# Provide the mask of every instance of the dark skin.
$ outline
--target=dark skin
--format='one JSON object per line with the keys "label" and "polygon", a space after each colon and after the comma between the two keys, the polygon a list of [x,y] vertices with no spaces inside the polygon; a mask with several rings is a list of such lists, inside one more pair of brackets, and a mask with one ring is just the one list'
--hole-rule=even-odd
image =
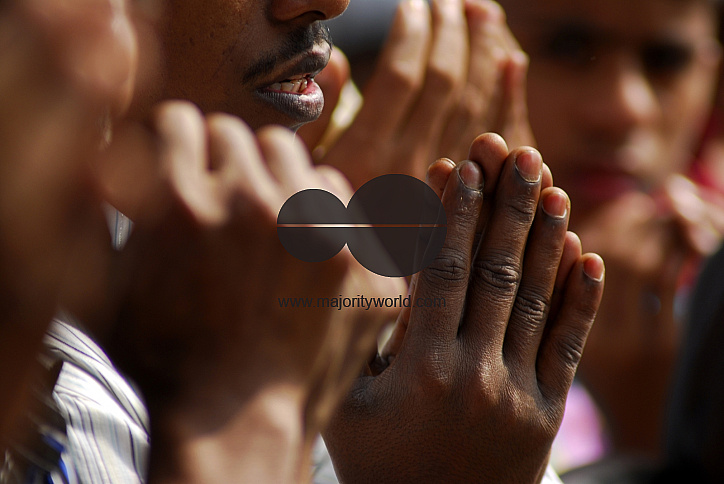
{"label": "dark skin", "polygon": [[0,332],[0,384],[3,396],[0,403],[0,445],[4,445],[14,423],[21,421],[17,415],[27,410],[26,388],[34,369],[43,334],[59,304],[72,303],[85,307],[85,303],[103,298],[94,290],[102,287],[111,246],[102,212],[101,198],[93,177],[90,161],[96,154],[100,140],[99,121],[109,110],[120,111],[128,101],[129,80],[134,62],[133,36],[125,10],[114,10],[108,0],[85,2],[81,7],[49,0],[3,2],[0,8],[0,143]]}
{"label": "dark skin", "polygon": [[[400,316],[395,341],[356,383],[324,434],[339,477],[343,482],[411,482],[415,480],[471,482],[538,482],[545,471],[548,453],[562,416],[565,399],[602,294],[604,269],[600,258],[592,254],[582,255],[576,237],[567,233],[568,201],[564,193],[550,185],[537,153],[529,148],[510,152],[498,136],[484,135],[472,144],[468,161],[454,168],[448,161],[437,162],[429,170],[430,181],[441,192],[448,219],[447,243],[435,262],[413,278],[413,297],[445,297],[446,308],[416,308]],[[516,158],[536,174],[526,181],[514,166]],[[487,179],[484,192],[492,198],[489,206],[478,188]],[[476,254],[480,221],[485,228]]]}

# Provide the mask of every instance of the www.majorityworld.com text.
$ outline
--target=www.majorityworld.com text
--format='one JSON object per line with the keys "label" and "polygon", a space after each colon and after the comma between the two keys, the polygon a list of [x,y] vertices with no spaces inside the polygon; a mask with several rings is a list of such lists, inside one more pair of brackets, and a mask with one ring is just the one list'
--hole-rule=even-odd
{"label": "www.majorityworld.com text", "polygon": [[446,303],[445,298],[441,297],[433,298],[414,298],[410,295],[384,298],[379,297],[375,298],[368,298],[362,295],[358,295],[355,297],[344,297],[340,295],[336,297],[320,297],[316,298],[310,297],[296,297],[278,298],[280,308],[333,308],[339,310],[350,308],[362,308],[366,310],[373,308],[392,308],[415,307],[424,307],[431,308],[446,307]]}

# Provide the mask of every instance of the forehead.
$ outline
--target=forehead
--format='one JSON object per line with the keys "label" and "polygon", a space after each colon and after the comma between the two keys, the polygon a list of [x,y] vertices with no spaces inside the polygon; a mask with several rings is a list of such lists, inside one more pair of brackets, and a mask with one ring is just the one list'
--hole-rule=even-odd
{"label": "forehead", "polygon": [[632,41],[659,36],[693,38],[716,35],[716,10],[712,4],[705,0],[537,0],[533,1],[521,0],[503,0],[502,4],[507,9],[510,26],[518,36],[525,37],[527,33],[550,29],[560,25],[573,24],[591,28],[604,35],[627,39]]}

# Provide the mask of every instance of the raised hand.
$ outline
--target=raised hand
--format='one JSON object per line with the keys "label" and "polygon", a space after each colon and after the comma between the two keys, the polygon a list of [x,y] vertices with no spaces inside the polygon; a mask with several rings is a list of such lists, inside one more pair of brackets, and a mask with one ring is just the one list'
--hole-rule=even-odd
{"label": "raised hand", "polygon": [[[432,1],[430,8],[423,0],[406,0],[401,3],[376,69],[363,92],[363,105],[350,125],[340,137],[317,150],[320,156],[314,161],[338,167],[356,187],[378,175],[389,173],[404,173],[423,178],[430,160],[442,156],[463,159],[472,140],[481,132],[492,131],[503,134],[512,146],[532,144],[533,140],[528,124],[525,97],[525,81],[527,59],[508,30],[503,12],[497,4],[486,0]],[[333,72],[322,84],[332,96],[324,110],[329,112],[346,76],[343,57],[331,64]],[[320,129],[314,123],[300,132],[310,148],[314,148],[320,140]],[[327,116],[321,122],[328,122]]]}
{"label": "raised hand", "polygon": [[595,212],[577,230],[586,245],[601,254],[607,262],[608,288],[603,298],[579,373],[607,417],[614,445],[620,450],[658,455],[662,446],[661,434],[674,366],[678,358],[682,325],[681,317],[682,307],[677,307],[677,295],[694,275],[697,261],[711,253],[719,244],[724,230],[721,197],[696,185],[681,175],[671,175],[655,196],[642,193],[633,193],[607,204]]}
{"label": "raised hand", "polygon": [[445,159],[430,166],[429,184],[442,193],[448,224],[447,242],[435,261],[412,279],[412,300],[445,300],[445,307],[414,307],[400,315],[398,330],[382,356],[370,364],[367,373],[358,379],[324,435],[339,477],[344,482],[410,482],[414,480],[445,482],[534,482],[542,477],[550,448],[563,414],[564,404],[603,290],[603,261],[595,254],[582,255],[577,237],[566,231],[570,205],[564,192],[554,187],[538,153],[530,147],[509,152],[504,142],[496,135],[483,135],[474,141],[467,160],[455,166]]}
{"label": "raised hand", "polygon": [[26,410],[21,397],[28,371],[35,362],[41,339],[61,299],[76,310],[103,299],[95,290],[102,286],[105,264],[111,248],[91,165],[102,140],[100,126],[110,112],[121,111],[129,99],[135,68],[135,34],[123,1],[93,0],[80,3],[52,0],[11,1],[0,4],[0,180],[0,367],[0,384],[4,397],[0,405],[0,440],[6,436],[7,426],[19,412]]}
{"label": "raised hand", "polygon": [[307,477],[310,445],[375,345],[377,332],[383,323],[396,317],[387,310],[344,309],[317,307],[283,307],[281,298],[306,298],[316,303],[318,297],[399,295],[403,288],[400,280],[379,277],[360,266],[346,249],[327,262],[309,263],[298,260],[284,249],[277,234],[277,215],[283,203],[296,192],[308,188],[324,188],[346,201],[352,194],[346,182],[335,170],[313,168],[300,142],[295,142],[292,133],[282,128],[265,128],[255,135],[240,120],[226,115],[202,116],[192,105],[172,102],[157,109],[154,135],[130,128],[117,136],[118,151],[111,149],[107,163],[116,167],[135,145],[137,165],[131,169],[140,181],[134,190],[118,190],[115,204],[135,214],[136,229],[122,255],[125,272],[119,321],[109,338],[119,365],[137,380],[149,406],[153,428],[152,479],[193,481],[207,479],[240,479],[251,482],[296,482]]}

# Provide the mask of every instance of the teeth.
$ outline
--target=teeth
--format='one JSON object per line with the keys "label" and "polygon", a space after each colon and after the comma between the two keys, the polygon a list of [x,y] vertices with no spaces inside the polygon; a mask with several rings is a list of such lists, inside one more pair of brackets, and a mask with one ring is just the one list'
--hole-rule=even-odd
{"label": "teeth", "polygon": [[300,78],[279,83],[275,83],[270,86],[271,90],[294,93],[300,93],[304,91],[308,86],[308,82],[306,78]]}

